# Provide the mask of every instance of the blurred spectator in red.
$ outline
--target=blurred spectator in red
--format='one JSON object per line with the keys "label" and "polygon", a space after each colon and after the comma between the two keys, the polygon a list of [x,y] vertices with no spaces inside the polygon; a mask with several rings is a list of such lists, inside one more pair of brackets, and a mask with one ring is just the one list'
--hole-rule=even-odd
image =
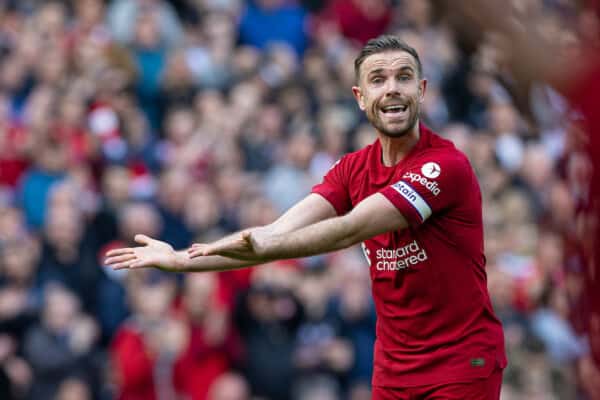
{"label": "blurred spectator in red", "polygon": [[0,91],[0,187],[5,185],[14,190],[21,176],[29,165],[28,156],[32,146],[31,135],[27,135],[27,131],[17,125],[11,108],[10,99],[7,95]]}
{"label": "blurred spectator in red", "polygon": [[325,12],[323,16],[325,20],[333,22],[341,33],[349,39],[354,40],[361,44],[365,44],[370,39],[385,33],[392,20],[392,8],[389,0],[333,0]]}
{"label": "blurred spectator in red", "polygon": [[174,369],[174,378],[175,386],[180,394],[191,400],[202,400],[211,399],[208,395],[209,390],[218,377],[230,370],[235,360],[239,358],[240,345],[236,340],[228,311],[225,305],[219,300],[217,291],[219,282],[217,274],[193,274],[187,275],[184,282],[182,299],[181,316],[186,323],[189,337],[187,346],[177,360]]}
{"label": "blurred spectator in red", "polygon": [[175,295],[175,281],[161,272],[149,271],[142,271],[135,276],[129,276],[129,291],[132,314],[121,326],[116,333],[110,347],[114,383],[116,384],[116,398],[120,400],[149,400],[167,398],[176,398],[172,380],[173,364],[186,345],[186,328],[182,323],[167,315]]}

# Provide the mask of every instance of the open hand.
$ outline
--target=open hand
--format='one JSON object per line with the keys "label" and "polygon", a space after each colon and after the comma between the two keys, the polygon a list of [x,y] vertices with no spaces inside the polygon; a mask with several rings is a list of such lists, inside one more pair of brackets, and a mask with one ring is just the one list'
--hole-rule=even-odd
{"label": "open hand", "polygon": [[124,269],[131,269],[147,267],[153,267],[165,270],[176,271],[180,264],[178,255],[175,251],[172,246],[165,242],[154,239],[142,234],[139,234],[134,237],[135,242],[144,245],[138,247],[122,248],[110,250],[106,255],[105,264],[115,270]]}

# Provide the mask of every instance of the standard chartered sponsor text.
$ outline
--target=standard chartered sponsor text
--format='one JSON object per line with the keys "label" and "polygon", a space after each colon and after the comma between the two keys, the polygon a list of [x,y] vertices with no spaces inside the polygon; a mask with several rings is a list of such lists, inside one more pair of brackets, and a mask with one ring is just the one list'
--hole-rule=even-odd
{"label": "standard chartered sponsor text", "polygon": [[377,249],[375,256],[377,261],[375,266],[378,271],[392,271],[404,269],[424,261],[428,259],[425,249],[421,249],[416,240],[415,240],[401,247],[394,249],[387,249],[383,248]]}

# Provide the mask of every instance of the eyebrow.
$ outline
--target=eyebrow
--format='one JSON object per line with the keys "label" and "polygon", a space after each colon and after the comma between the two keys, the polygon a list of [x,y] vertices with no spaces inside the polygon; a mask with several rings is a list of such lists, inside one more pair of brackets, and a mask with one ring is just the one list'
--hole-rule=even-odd
{"label": "eyebrow", "polygon": [[[378,68],[374,70],[373,70],[368,73],[369,76],[379,74],[385,71],[385,69],[383,68]],[[400,72],[414,72],[414,70],[412,66],[404,66],[400,68]]]}

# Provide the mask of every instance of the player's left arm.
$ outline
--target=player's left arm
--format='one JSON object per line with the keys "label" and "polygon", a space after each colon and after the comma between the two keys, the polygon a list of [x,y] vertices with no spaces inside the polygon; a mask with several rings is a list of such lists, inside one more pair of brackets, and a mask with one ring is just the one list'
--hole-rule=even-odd
{"label": "player's left arm", "polygon": [[399,210],[382,194],[377,193],[368,197],[361,202],[350,212],[343,216],[332,218],[313,224],[290,233],[274,235],[269,233],[251,232],[243,236],[236,247],[229,246],[209,245],[206,250],[205,255],[217,254],[237,258],[246,259],[261,258],[276,259],[297,258],[320,254],[345,248],[382,233],[403,229],[409,225]]}

